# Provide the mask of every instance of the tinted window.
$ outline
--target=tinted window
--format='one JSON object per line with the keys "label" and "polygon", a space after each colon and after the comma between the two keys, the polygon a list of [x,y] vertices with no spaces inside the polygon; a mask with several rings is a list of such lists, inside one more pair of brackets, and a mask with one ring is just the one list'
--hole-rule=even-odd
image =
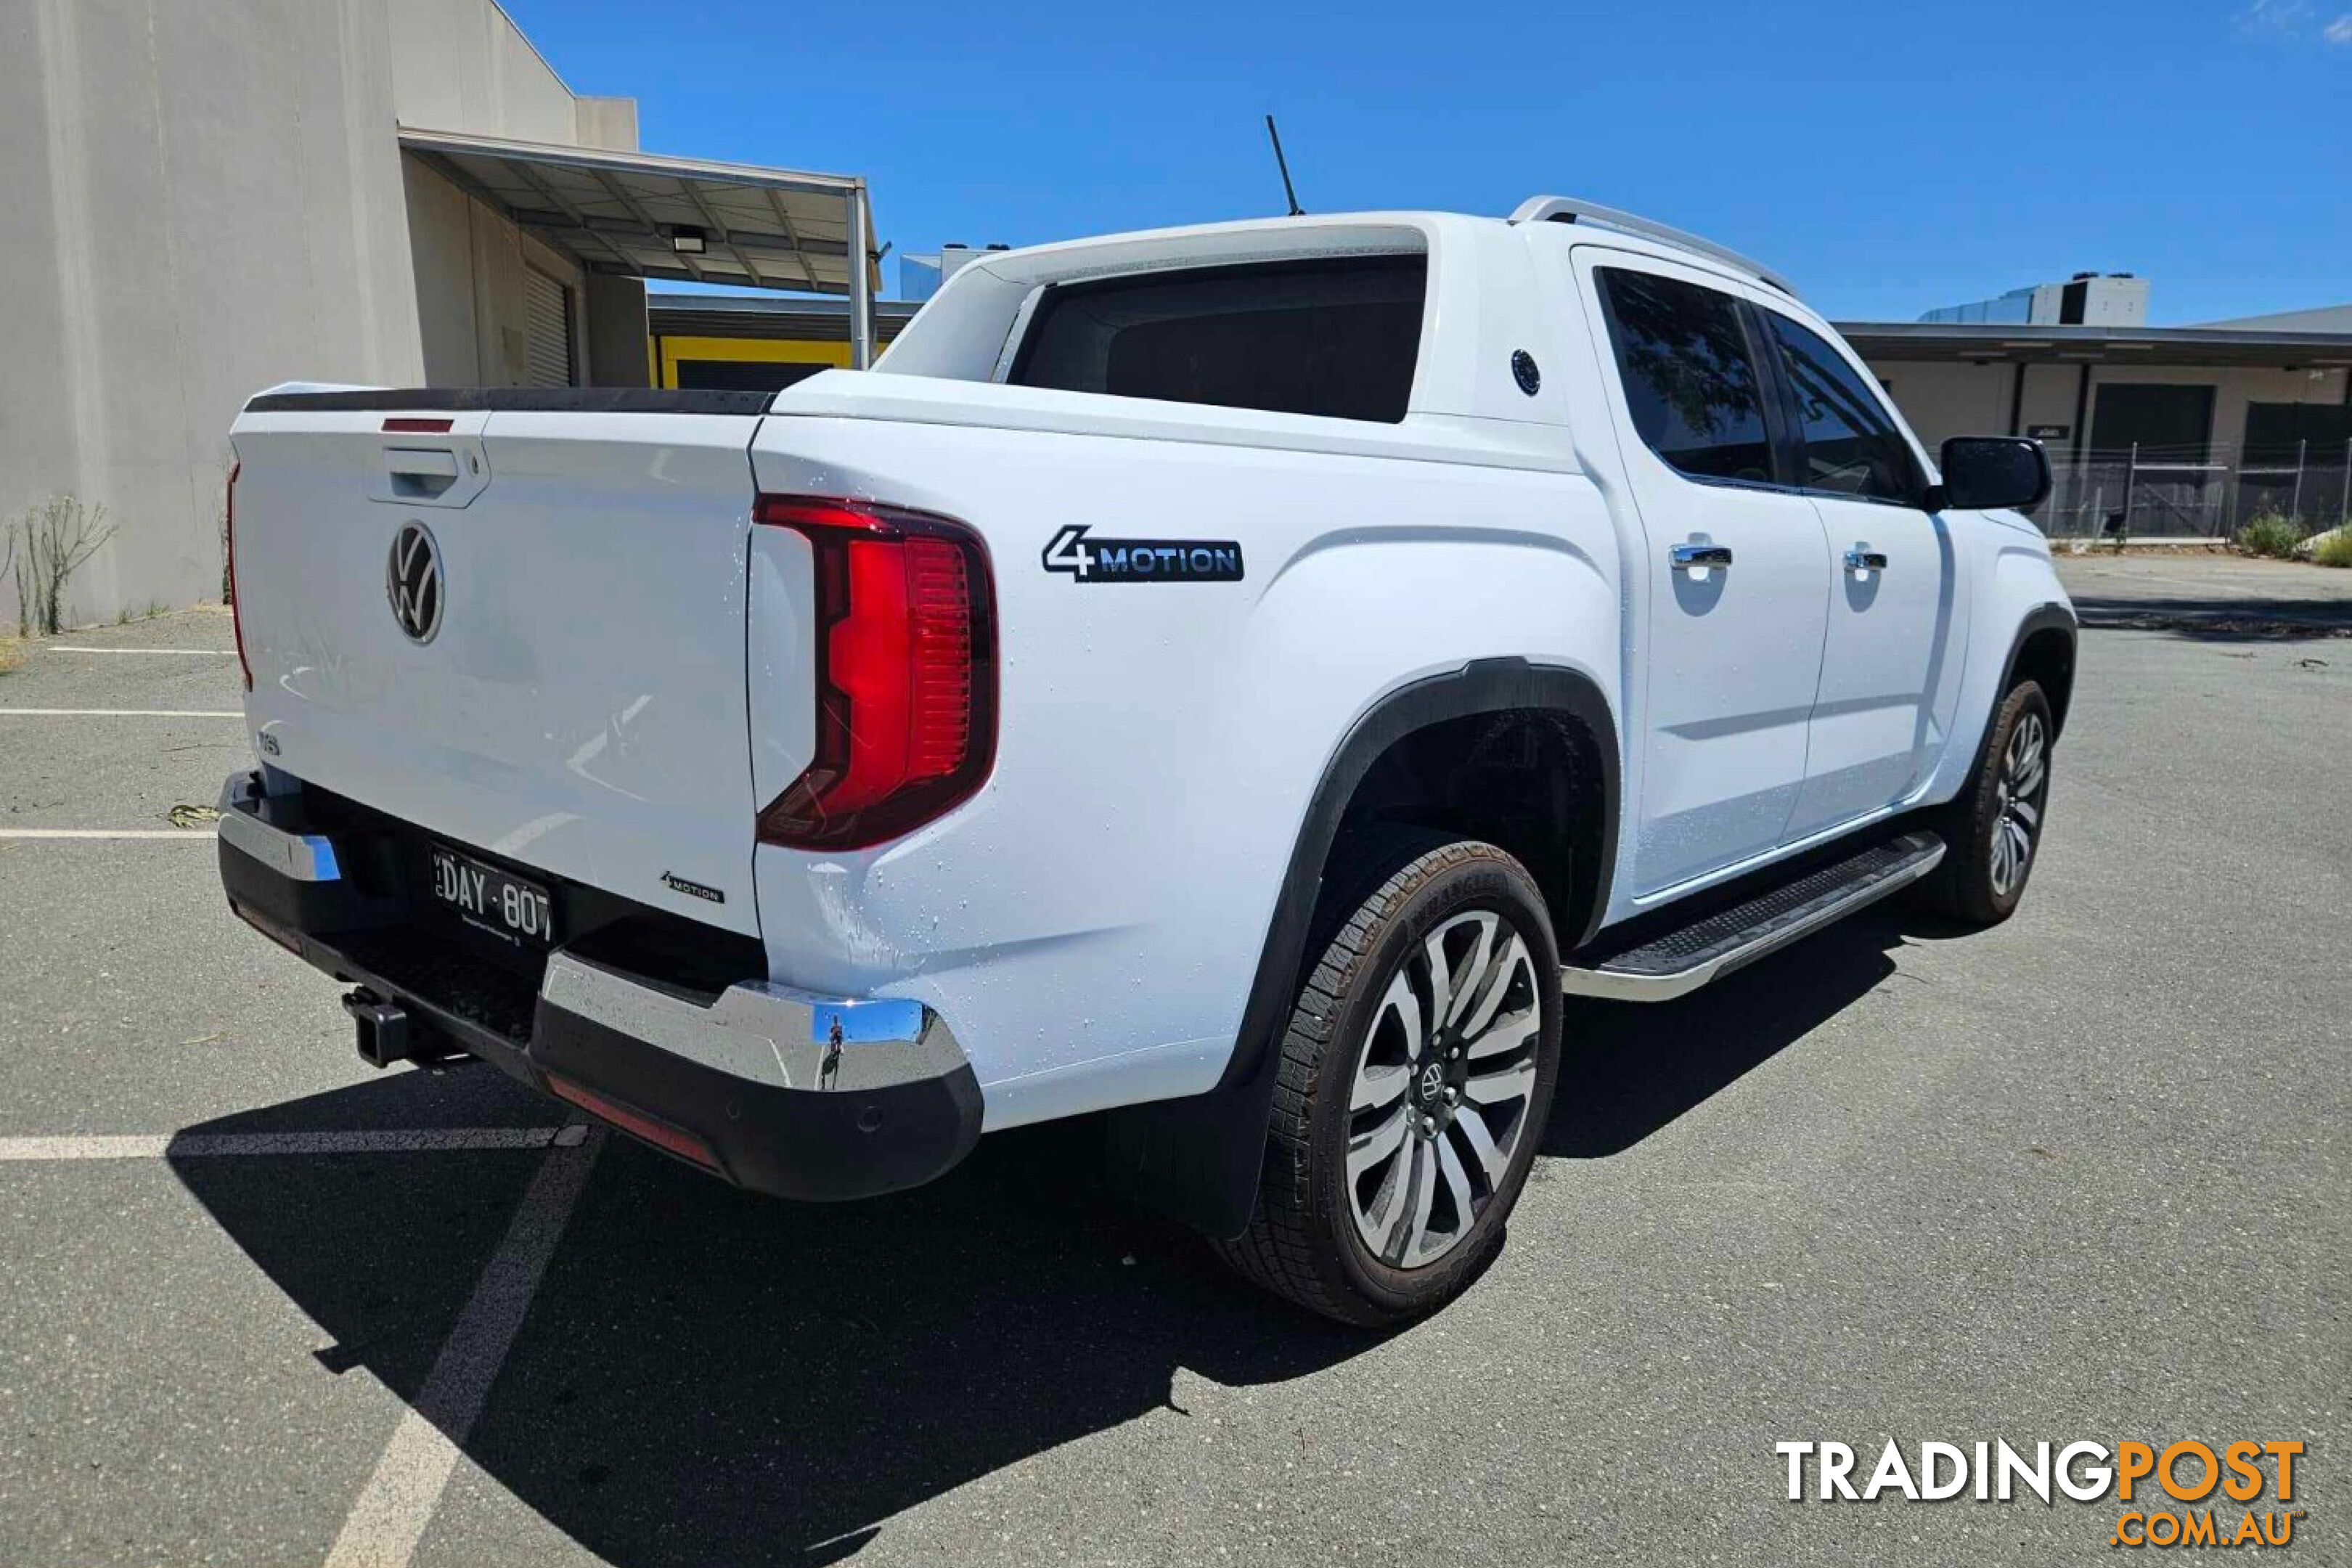
{"label": "tinted window", "polygon": [[1160,272],[1053,288],[1042,298],[1009,379],[1014,384],[1362,420],[1399,422],[1406,412],[1418,351],[1426,272],[1425,258],[1415,255]]}
{"label": "tinted window", "polygon": [[1708,478],[1767,483],[1772,479],[1759,382],[1735,300],[1717,291],[1655,275],[1618,268],[1601,268],[1612,335],[1633,425],[1646,444],[1663,459],[1684,473]]}
{"label": "tinted window", "polygon": [[1803,483],[1806,488],[1909,504],[1923,488],[1911,451],[1882,401],[1842,355],[1821,337],[1784,317],[1767,311],[1795,400],[1803,443]]}

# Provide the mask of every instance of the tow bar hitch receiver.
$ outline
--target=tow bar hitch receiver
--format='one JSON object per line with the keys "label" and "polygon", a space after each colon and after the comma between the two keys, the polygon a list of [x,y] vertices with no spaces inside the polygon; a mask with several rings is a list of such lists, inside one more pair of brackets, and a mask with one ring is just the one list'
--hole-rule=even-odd
{"label": "tow bar hitch receiver", "polygon": [[378,1069],[419,1056],[420,1031],[404,1007],[382,998],[364,986],[347,993],[341,1004],[356,1023],[356,1049],[362,1059]]}

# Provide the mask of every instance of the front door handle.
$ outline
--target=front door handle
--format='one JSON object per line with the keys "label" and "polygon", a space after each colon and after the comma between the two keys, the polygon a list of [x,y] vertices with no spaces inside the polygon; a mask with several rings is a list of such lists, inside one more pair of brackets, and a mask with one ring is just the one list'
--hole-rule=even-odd
{"label": "front door handle", "polygon": [[1884,571],[1888,566],[1888,556],[1884,552],[1859,547],[1845,552],[1844,563],[1848,570],[1857,572]]}
{"label": "front door handle", "polygon": [[1684,543],[1671,546],[1670,559],[1673,569],[1679,571],[1689,571],[1728,566],[1733,563],[1733,551],[1727,546],[1713,544]]}

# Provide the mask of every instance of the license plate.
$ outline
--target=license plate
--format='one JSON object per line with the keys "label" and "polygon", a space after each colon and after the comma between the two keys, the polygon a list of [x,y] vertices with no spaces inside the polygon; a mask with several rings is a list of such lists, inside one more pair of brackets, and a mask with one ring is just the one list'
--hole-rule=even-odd
{"label": "license plate", "polygon": [[455,911],[464,923],[511,945],[548,946],[556,939],[551,899],[546,889],[437,844],[430,847],[433,897]]}

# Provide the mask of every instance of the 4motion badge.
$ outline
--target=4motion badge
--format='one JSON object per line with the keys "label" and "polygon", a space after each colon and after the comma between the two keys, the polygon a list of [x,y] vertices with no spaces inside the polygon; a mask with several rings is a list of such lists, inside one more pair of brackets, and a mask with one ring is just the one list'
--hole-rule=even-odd
{"label": "4motion badge", "polygon": [[1238,582],[1244,578],[1241,544],[1236,541],[1090,538],[1087,525],[1073,525],[1061,528],[1043,550],[1042,563],[1045,571],[1065,574],[1082,584]]}
{"label": "4motion badge", "polygon": [[727,900],[724,891],[665,871],[659,879],[674,891],[714,903],[723,903]]}

